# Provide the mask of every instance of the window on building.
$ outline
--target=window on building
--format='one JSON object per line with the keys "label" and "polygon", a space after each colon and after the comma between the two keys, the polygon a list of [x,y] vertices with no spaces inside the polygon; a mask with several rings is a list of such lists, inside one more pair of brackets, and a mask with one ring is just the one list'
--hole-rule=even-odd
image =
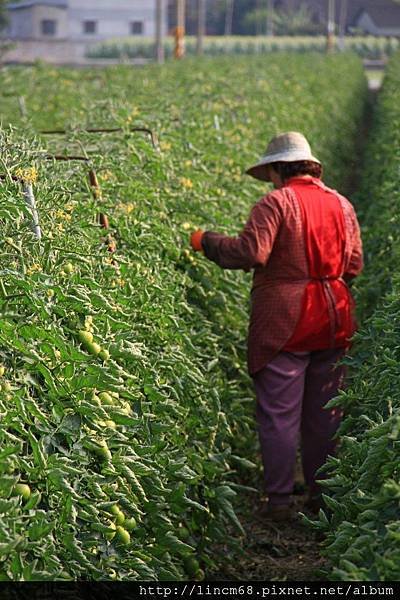
{"label": "window on building", "polygon": [[55,20],[51,20],[47,19],[41,21],[41,31],[42,35],[47,36],[55,36],[57,31],[57,21]]}
{"label": "window on building", "polygon": [[96,34],[97,32],[97,21],[91,20],[87,20],[83,22],[83,30],[84,34]]}
{"label": "window on building", "polygon": [[134,35],[142,35],[144,32],[144,23],[141,21],[135,21],[131,22],[131,34]]}

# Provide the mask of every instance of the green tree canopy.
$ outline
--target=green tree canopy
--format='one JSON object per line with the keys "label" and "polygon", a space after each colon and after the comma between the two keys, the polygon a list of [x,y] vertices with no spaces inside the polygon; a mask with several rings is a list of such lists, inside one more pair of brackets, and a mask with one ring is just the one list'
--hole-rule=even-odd
{"label": "green tree canopy", "polygon": [[7,23],[7,17],[6,4],[6,0],[0,0],[0,30],[2,30],[5,26]]}
{"label": "green tree canopy", "polygon": [[[275,9],[272,14],[273,22],[273,30],[278,35],[310,35],[324,33],[324,25],[314,19],[312,9],[304,2],[296,8],[283,7]],[[267,8],[256,9],[249,11],[245,17],[245,24],[248,29],[248,34],[264,34],[266,30],[267,16]]]}

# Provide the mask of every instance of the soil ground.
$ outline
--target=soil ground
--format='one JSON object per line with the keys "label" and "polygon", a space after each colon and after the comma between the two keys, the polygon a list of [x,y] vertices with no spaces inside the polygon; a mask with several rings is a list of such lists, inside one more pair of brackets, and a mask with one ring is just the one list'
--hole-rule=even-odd
{"label": "soil ground", "polygon": [[[261,521],[255,517],[255,511],[260,506],[264,499],[255,493],[248,493],[241,498],[241,505],[235,509],[245,532],[244,538],[233,528],[226,533],[237,541],[237,549],[232,552],[222,546],[219,550],[223,567],[217,572],[207,574],[207,581],[312,581],[327,580],[322,570],[328,566],[327,561],[321,557],[321,543],[317,539],[315,531],[309,526],[305,524],[299,515],[294,521],[282,523],[275,523],[267,520]],[[317,517],[303,507],[306,499],[303,483],[299,480],[295,488],[297,493],[293,496],[295,512],[303,512],[308,517],[313,519]]]}

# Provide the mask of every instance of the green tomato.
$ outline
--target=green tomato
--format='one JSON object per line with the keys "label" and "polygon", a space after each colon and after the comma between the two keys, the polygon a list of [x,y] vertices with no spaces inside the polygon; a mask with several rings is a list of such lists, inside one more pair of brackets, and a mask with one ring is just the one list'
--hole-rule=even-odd
{"label": "green tomato", "polygon": [[117,525],[116,530],[116,542],[123,545],[126,545],[130,543],[130,535],[128,531],[122,527]]}
{"label": "green tomato", "polygon": [[21,483],[17,483],[14,488],[14,495],[17,495],[22,496],[23,500],[25,501],[29,500],[31,494],[31,490],[29,486],[29,485]]}
{"label": "green tomato", "polygon": [[118,505],[113,505],[111,508],[111,513],[114,515],[117,525],[121,525],[124,523],[125,519],[125,515],[122,511]]}
{"label": "green tomato", "polygon": [[124,526],[125,529],[130,532],[136,528],[137,524],[136,520],[134,517],[130,517],[132,518],[125,519]]}
{"label": "green tomato", "polygon": [[101,346],[98,344],[94,342],[87,344],[86,348],[89,353],[95,356],[97,356],[101,351]]}
{"label": "green tomato", "polygon": [[98,394],[99,397],[101,402],[106,405],[113,405],[114,403],[114,401],[111,395],[107,392],[102,392]]}
{"label": "green tomato", "polygon": [[86,330],[80,330],[78,333],[78,337],[81,343],[85,345],[91,344],[93,341],[93,334],[90,332]]}
{"label": "green tomato", "polygon": [[180,525],[178,529],[178,536],[181,540],[185,541],[189,539],[190,535],[190,533],[188,529],[184,526]]}
{"label": "green tomato", "polygon": [[201,569],[199,569],[194,575],[194,580],[199,581],[203,581],[205,577],[205,574],[203,570]]}
{"label": "green tomato", "polygon": [[103,349],[98,353],[99,358],[106,362],[107,361],[109,360],[110,356],[109,350]]}
{"label": "green tomato", "polygon": [[5,371],[5,367],[2,365],[0,365],[0,377],[2,377],[4,375]]}
{"label": "green tomato", "polygon": [[99,445],[96,447],[95,451],[99,458],[100,458],[106,461],[111,461],[112,457],[112,455],[105,440],[102,440],[96,443]]}
{"label": "green tomato", "polygon": [[105,533],[105,536],[108,541],[112,541],[116,534],[116,526],[114,522],[110,521],[111,522],[107,523],[107,527],[112,531]]}
{"label": "green tomato", "polygon": [[67,263],[64,267],[63,269],[66,274],[72,274],[74,270],[74,268],[72,264],[71,263]]}
{"label": "green tomato", "polygon": [[194,576],[200,570],[200,566],[198,561],[197,560],[194,556],[189,556],[185,557],[183,562],[185,571],[186,571],[189,576]]}

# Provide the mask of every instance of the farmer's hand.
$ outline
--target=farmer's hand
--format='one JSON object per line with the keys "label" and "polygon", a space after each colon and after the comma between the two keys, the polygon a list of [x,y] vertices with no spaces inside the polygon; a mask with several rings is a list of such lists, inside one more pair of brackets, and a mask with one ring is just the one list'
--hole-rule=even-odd
{"label": "farmer's hand", "polygon": [[201,245],[202,238],[204,234],[204,231],[200,230],[195,230],[191,235],[190,242],[191,246],[194,251],[203,251],[202,244]]}

